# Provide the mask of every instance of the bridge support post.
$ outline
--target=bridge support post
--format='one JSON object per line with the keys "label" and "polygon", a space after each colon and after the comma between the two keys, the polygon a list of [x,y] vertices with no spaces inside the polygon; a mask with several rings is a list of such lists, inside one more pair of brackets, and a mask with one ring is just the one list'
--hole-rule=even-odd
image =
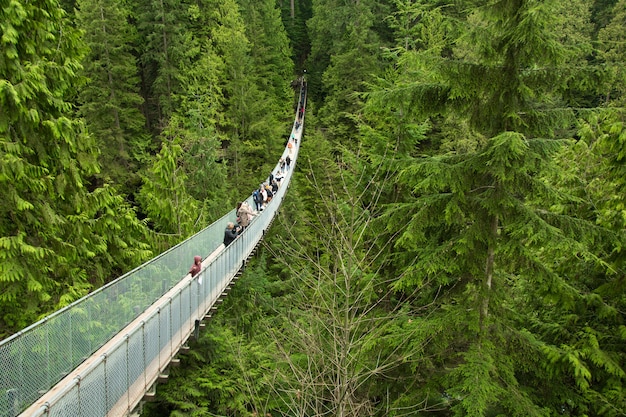
{"label": "bridge support post", "polygon": [[196,319],[194,322],[194,338],[197,342],[199,339],[200,321],[201,320]]}

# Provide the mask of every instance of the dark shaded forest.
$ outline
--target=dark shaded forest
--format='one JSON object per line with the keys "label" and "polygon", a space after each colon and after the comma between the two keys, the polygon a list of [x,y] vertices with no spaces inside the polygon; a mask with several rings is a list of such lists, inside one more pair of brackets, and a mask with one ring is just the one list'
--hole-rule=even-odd
{"label": "dark shaded forest", "polygon": [[275,163],[291,126],[296,98],[290,82],[304,74],[308,82],[307,120],[296,175],[280,214],[248,269],[166,383],[158,386],[157,401],[145,405],[142,416],[160,416],[626,416],[625,236],[626,214],[626,0],[503,0],[442,2],[435,0],[74,0],[4,1],[0,10],[0,191],[0,337],[8,336],[76,300],[199,231],[251,193]]}

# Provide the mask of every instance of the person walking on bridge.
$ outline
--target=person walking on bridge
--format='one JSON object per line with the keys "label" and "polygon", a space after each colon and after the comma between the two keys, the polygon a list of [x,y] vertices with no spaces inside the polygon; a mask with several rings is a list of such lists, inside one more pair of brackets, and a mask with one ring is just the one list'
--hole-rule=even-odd
{"label": "person walking on bridge", "polygon": [[261,210],[262,208],[263,198],[261,194],[262,184],[260,187],[253,192],[252,197],[253,195],[253,200],[255,204],[257,212]]}
{"label": "person walking on bridge", "polygon": [[253,217],[257,215],[257,214],[249,205],[246,201],[237,203],[237,215],[239,219],[238,223],[242,228],[242,232],[249,224]]}
{"label": "person walking on bridge", "polygon": [[197,255],[195,256],[194,257],[194,262],[189,271],[191,275],[191,277],[193,277],[199,273],[202,267],[202,257],[198,255]]}
{"label": "person walking on bridge", "polygon": [[234,223],[232,222],[228,222],[225,232],[223,242],[225,246],[227,246],[235,240],[241,231],[241,227],[235,227]]}

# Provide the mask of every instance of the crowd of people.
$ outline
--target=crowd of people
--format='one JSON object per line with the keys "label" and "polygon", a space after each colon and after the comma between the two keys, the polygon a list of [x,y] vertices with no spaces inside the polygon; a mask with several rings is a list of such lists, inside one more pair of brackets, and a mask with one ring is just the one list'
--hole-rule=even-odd
{"label": "crowd of people", "polygon": [[266,182],[261,183],[257,189],[252,193],[253,201],[255,205],[255,210],[250,206],[246,200],[238,203],[236,209],[237,218],[235,223],[228,223],[224,237],[224,245],[227,246],[240,234],[246,229],[254,217],[256,216],[266,208],[267,204],[271,202],[278,190],[284,178],[286,171],[290,169],[291,159],[290,155],[294,146],[294,141],[291,137],[288,141],[289,154],[285,158],[281,158],[279,164],[279,169],[275,172],[270,172]]}
{"label": "crowd of people", "polygon": [[[302,120],[304,113],[304,94],[302,94],[299,106],[297,119],[294,124],[294,130],[288,140],[286,146],[288,150],[286,157],[280,159],[279,164],[279,168],[275,174],[271,172],[266,182],[263,182],[252,194],[255,210],[245,200],[237,203],[236,212],[236,222],[228,222],[224,234],[223,243],[225,247],[233,242],[250,224],[255,217],[266,208],[267,204],[272,201],[280,186],[284,178],[285,174],[290,168],[294,148],[297,143],[297,139],[294,133],[298,131],[302,125]],[[189,271],[192,277],[198,274],[202,267],[202,257],[197,255],[194,258],[194,262]],[[305,88],[303,83],[301,88]]]}
{"label": "crowd of people", "polygon": [[225,232],[223,244],[227,246],[240,234],[247,228],[255,216],[264,210],[269,202],[271,202],[277,192],[284,177],[283,171],[279,170],[276,174],[270,173],[267,182],[261,183],[258,188],[252,194],[256,210],[251,207],[246,200],[237,203],[236,212],[236,223],[232,222],[228,222]]}

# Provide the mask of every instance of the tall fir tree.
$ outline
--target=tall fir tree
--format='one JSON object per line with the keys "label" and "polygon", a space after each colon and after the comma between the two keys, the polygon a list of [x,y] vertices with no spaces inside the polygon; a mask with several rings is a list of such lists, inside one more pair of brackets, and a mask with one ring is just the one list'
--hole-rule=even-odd
{"label": "tall fir tree", "polygon": [[240,0],[242,15],[246,24],[246,37],[251,40],[250,54],[253,60],[253,68],[255,79],[261,90],[267,93],[269,99],[275,103],[272,113],[287,113],[292,116],[291,109],[284,104],[292,99],[293,93],[288,82],[293,76],[294,66],[291,59],[292,53],[286,31],[281,20],[280,11],[276,6],[274,1],[260,1]]}
{"label": "tall fir tree", "polygon": [[148,215],[148,219],[157,232],[164,235],[166,243],[175,244],[191,235],[194,231],[195,217],[199,211],[198,202],[189,195],[186,185],[187,175],[183,167],[183,151],[181,143],[185,141],[185,131],[177,117],[173,117],[168,128],[163,134],[165,138],[161,149],[148,173],[143,178],[144,183],[139,194],[139,198]]}
{"label": "tall fir tree", "polygon": [[[243,196],[249,195],[267,173],[274,162],[274,155],[278,158],[283,143],[279,136],[285,135],[285,127],[280,124],[285,114],[285,103],[279,103],[286,96],[274,97],[276,93],[285,94],[289,80],[284,81],[285,89],[277,89],[275,81],[268,83],[266,89],[260,75],[269,73],[271,68],[280,74],[286,74],[285,68],[290,69],[292,64],[279,60],[288,49],[279,16],[269,2],[255,2],[248,5],[250,10],[245,11],[250,17],[250,29],[247,28],[240,6],[235,0],[220,1],[220,7],[213,7],[211,37],[217,54],[223,58],[225,69],[222,90],[224,97],[224,116],[223,123],[219,128],[225,135],[224,150],[229,166],[229,176],[232,180],[233,186]],[[276,52],[265,54],[259,53],[269,47],[268,42],[272,42],[272,47]],[[259,38],[252,41],[248,38],[248,31],[252,34],[257,34]],[[280,32],[270,35],[265,33],[269,28]],[[267,67],[271,61],[277,66]],[[251,52],[258,47],[259,52]]]}
{"label": "tall fir tree", "polygon": [[626,36],[623,31],[626,26],[626,2],[620,0],[613,9],[612,18],[608,25],[602,28],[598,34],[599,48],[599,57],[606,66],[608,75],[604,95],[605,102],[615,105],[624,106],[625,102],[626,104],[624,87],[626,79],[626,71],[624,70],[623,63],[626,56]]}
{"label": "tall fir tree", "polygon": [[289,2],[280,0],[279,5],[281,12],[283,24],[288,35],[290,42],[292,53],[292,59],[299,72],[305,69],[304,67],[306,59],[310,51],[310,42],[306,24],[307,20],[311,18],[312,12],[312,0],[290,0]]}
{"label": "tall fir tree", "polygon": [[218,130],[224,118],[222,89],[223,61],[216,54],[211,44],[207,41],[198,48],[198,57],[185,72],[185,76],[181,83],[184,93],[180,99],[180,105],[169,124],[179,121],[184,132],[182,144],[183,155],[180,161],[188,179],[184,185],[189,194],[197,201],[203,202],[201,212],[197,218],[196,231],[224,214],[224,205],[233,203],[224,195],[228,195],[227,167],[222,158],[222,142],[226,136]]}
{"label": "tall fir tree", "polygon": [[[168,124],[169,118],[178,106],[177,95],[181,93],[180,79],[183,75],[181,69],[189,67],[190,61],[189,54],[195,51],[192,41],[192,34],[189,29],[190,14],[195,10],[188,2],[175,0],[155,0],[150,2],[135,2],[130,4],[134,12],[133,16],[138,35],[138,48],[141,82],[141,93],[144,98],[144,108],[143,113],[147,120],[147,125],[153,134],[153,138],[158,139],[158,135]],[[160,148],[157,142],[156,149]]]}
{"label": "tall fir tree", "polygon": [[45,314],[78,298],[110,278],[109,274],[130,268],[146,258],[146,246],[138,241],[145,239],[145,231],[130,208],[110,187],[90,189],[89,180],[98,173],[97,149],[93,140],[80,121],[72,117],[72,108],[68,101],[79,81],[77,76],[85,49],[76,30],[65,19],[65,14],[56,1],[26,2],[14,1],[1,9],[2,33],[0,99],[0,177],[4,198],[0,210],[0,276],[2,283],[0,293],[0,335],[15,331]]}
{"label": "tall fir tree", "polygon": [[125,4],[115,0],[78,1],[76,15],[78,27],[84,31],[83,38],[89,48],[89,53],[85,56],[83,73],[88,79],[87,84],[80,89],[80,113],[85,119],[87,127],[101,150],[100,159],[102,170],[98,175],[102,182],[111,182],[126,194],[132,194],[141,182],[137,173],[145,161],[149,151],[150,139],[145,130],[145,120],[140,111],[144,99],[139,95],[139,80],[133,48],[134,29],[129,23],[129,12],[124,9]]}
{"label": "tall fir tree", "polygon": [[[564,92],[569,88],[569,66],[582,56],[573,50],[574,43],[564,41],[559,26],[573,9],[561,9],[553,2],[517,1],[493,3],[470,11],[464,18],[468,30],[448,41],[431,49],[424,34],[442,33],[438,18],[428,21],[417,42],[406,43],[406,30],[402,37],[410,50],[402,53],[392,83],[371,97],[370,105],[376,112],[382,103],[375,98],[385,97],[396,116],[401,108],[409,110],[418,121],[428,115],[436,125],[438,140],[417,159],[411,157],[398,160],[399,182],[405,197],[398,203],[389,205],[383,220],[388,226],[387,238],[398,233],[396,265],[402,265],[403,276],[394,285],[404,291],[420,290],[415,306],[432,305],[415,318],[423,328],[431,329],[430,340],[438,340],[426,352],[439,356],[431,375],[416,374],[418,381],[430,377],[413,401],[441,396],[453,415],[548,415],[567,409],[569,413],[606,412],[602,402],[612,399],[612,378],[623,378],[611,344],[603,344],[592,355],[583,343],[562,347],[546,330],[557,323],[570,306],[588,303],[584,286],[565,264],[574,262],[605,274],[611,271],[604,257],[595,253],[596,246],[614,244],[611,234],[571,212],[565,215],[555,207],[576,201],[569,190],[558,189],[547,179],[559,174],[555,156],[575,124],[574,109],[562,106]],[[465,137],[445,138],[450,122],[468,126]],[[439,14],[438,8],[412,10],[433,18]],[[588,383],[593,377],[605,381],[595,390]],[[454,15],[444,27],[453,28],[460,15]],[[545,310],[538,325],[535,310]],[[458,146],[469,137],[472,146]]]}
{"label": "tall fir tree", "polygon": [[368,0],[352,2],[344,2],[332,0],[314,0],[313,5],[313,16],[308,23],[311,40],[311,53],[306,64],[311,74],[309,82],[311,99],[324,104],[319,106],[319,116],[330,134],[339,142],[348,140],[353,136],[357,123],[354,119],[358,117],[354,115],[360,107],[358,96],[353,93],[362,89],[364,84],[385,70],[385,64],[381,52],[386,40],[381,38],[381,32],[375,23],[385,15],[384,3]]}

